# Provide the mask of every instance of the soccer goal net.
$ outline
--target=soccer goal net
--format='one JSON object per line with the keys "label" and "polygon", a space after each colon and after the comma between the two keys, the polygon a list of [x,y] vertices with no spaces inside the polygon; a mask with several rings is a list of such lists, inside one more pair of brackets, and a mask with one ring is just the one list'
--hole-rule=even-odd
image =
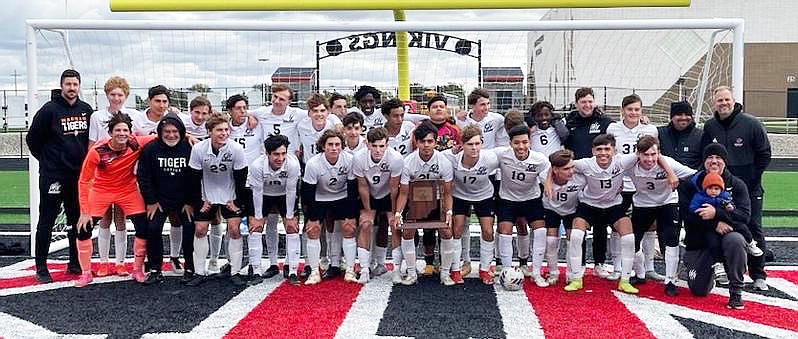
{"label": "soccer goal net", "polygon": [[[565,20],[482,22],[317,22],[209,21],[29,20],[27,42],[29,105],[34,111],[48,100],[51,90],[57,88],[61,71],[72,67],[82,74],[82,99],[100,110],[108,105],[102,86],[111,75],[126,78],[132,87],[126,107],[145,110],[148,87],[161,84],[172,90],[171,104],[185,112],[192,97],[206,95],[216,110],[222,110],[225,99],[236,93],[248,96],[250,108],[268,104],[271,85],[285,82],[295,90],[294,104],[303,107],[305,98],[315,91],[329,96],[335,91],[350,99],[360,85],[371,85],[382,91],[382,100],[399,96],[398,82],[405,80],[410,84],[410,97],[419,112],[425,112],[427,98],[436,94],[447,96],[450,108],[467,109],[466,95],[477,86],[490,92],[492,110],[503,114],[514,109],[524,112],[537,100],[548,100],[558,109],[567,110],[572,104],[574,91],[580,87],[593,87],[599,107],[616,114],[622,98],[634,92],[642,97],[645,111],[657,123],[667,117],[670,101],[686,100],[707,113],[711,88],[726,83],[742,93],[742,19],[693,19],[687,20]],[[34,239],[38,199],[37,163],[31,160],[31,239]],[[398,78],[397,45],[402,46],[401,35],[406,34],[409,79]]]}

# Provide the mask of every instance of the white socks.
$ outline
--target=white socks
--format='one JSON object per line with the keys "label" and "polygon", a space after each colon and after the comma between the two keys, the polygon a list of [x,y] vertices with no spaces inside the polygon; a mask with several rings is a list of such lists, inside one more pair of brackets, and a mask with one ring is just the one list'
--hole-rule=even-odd
{"label": "white socks", "polygon": [[169,235],[170,245],[170,258],[179,258],[182,242],[183,228],[179,225],[170,225],[170,231]]}
{"label": "white socks", "polygon": [[223,231],[221,225],[217,224],[218,225],[209,225],[209,233],[208,237],[210,242],[211,260],[217,260],[219,256],[221,250],[222,242],[222,237]]}
{"label": "white socks", "polygon": [[530,237],[527,233],[527,235],[518,235],[517,238],[518,255],[519,259],[529,259],[530,251]]}
{"label": "white socks", "polygon": [[547,229],[543,227],[533,230],[533,234],[534,238],[533,240],[532,259],[532,272],[531,272],[533,276],[541,276],[541,269],[546,249],[547,239]]}
{"label": "white socks", "polygon": [[465,225],[465,229],[461,237],[460,242],[461,253],[460,258],[464,263],[471,263],[471,258],[470,254],[471,250],[471,237],[470,232],[468,229],[468,225]]}
{"label": "white socks", "polygon": [[494,241],[486,241],[480,237],[480,271],[488,271],[494,255],[495,243]]}
{"label": "white socks", "polygon": [[201,276],[206,274],[205,260],[208,254],[209,249],[208,240],[208,235],[201,237],[196,237],[195,235],[193,246],[194,246],[193,257],[194,265],[196,274]]}
{"label": "white socks", "polygon": [[[357,254],[357,244],[355,238],[342,238],[342,245],[347,267],[353,269],[355,265],[355,261]],[[369,265],[364,265],[367,266]]]}
{"label": "white socks", "polygon": [[268,214],[266,222],[266,226],[264,227],[263,234],[265,235],[266,243],[267,250],[270,262],[270,265],[278,265],[278,252],[279,236],[277,226],[278,218],[278,214]]}
{"label": "white socks", "polygon": [[301,242],[300,237],[298,233],[292,234],[286,234],[286,260],[289,267],[289,273],[296,273],[297,271],[300,258],[300,252]]}
{"label": "white socks", "polygon": [[548,266],[550,275],[559,275],[558,263],[559,241],[559,236],[546,236],[546,259]]}
{"label": "white socks", "polygon": [[570,278],[582,278],[584,274],[584,267],[582,263],[582,243],[584,239],[585,231],[574,228],[571,232],[568,244],[567,257],[568,265],[570,270],[569,274]]}
{"label": "white socks", "polygon": [[634,262],[635,252],[635,244],[634,235],[630,233],[620,237],[620,244],[621,250],[620,252],[622,269],[621,274],[621,279],[629,279]]}
{"label": "white socks", "polygon": [[[463,250],[462,242],[461,239],[453,239],[452,243],[453,257],[452,271],[459,272],[461,269],[461,257]],[[468,262],[470,265],[470,257]]]}
{"label": "white socks", "polygon": [[318,272],[320,258],[321,244],[319,239],[307,239],[306,244],[307,249],[307,253],[306,264],[309,265],[314,272]]}
{"label": "white socks", "polygon": [[[374,249],[372,259],[375,265],[384,265],[387,253],[387,247],[374,246]],[[361,260],[361,265],[364,265],[362,261]]]}
{"label": "white socks", "polygon": [[646,271],[644,267],[644,256],[642,251],[639,251],[635,253],[634,258],[633,268],[634,272],[637,277],[642,279],[645,278],[645,273]]}
{"label": "white socks", "polygon": [[512,248],[512,235],[498,234],[498,244],[499,256],[502,261],[502,265],[507,268],[512,267],[512,257],[513,253]]}
{"label": "white socks", "polygon": [[[341,231],[341,222],[337,220],[334,224],[334,232],[328,232],[326,238],[328,255],[330,266],[334,266],[339,267],[341,264],[341,256],[343,237]],[[354,263],[347,263],[348,265],[352,265]]]}
{"label": "white socks", "polygon": [[402,252],[407,263],[407,274],[411,276],[416,276],[416,247],[413,239],[401,239],[401,246]]}
{"label": "white socks", "polygon": [[608,245],[609,247],[613,262],[613,272],[622,272],[622,265],[623,267],[622,261],[620,255],[621,251],[620,238],[620,234],[612,230]]}
{"label": "white socks", "polygon": [[98,250],[101,262],[109,262],[110,245],[111,235],[110,228],[104,228],[100,227],[98,234]]}
{"label": "white socks", "polygon": [[358,247],[357,250],[357,257],[361,264],[361,273],[365,273],[368,274],[370,266],[369,265],[371,258],[371,254],[369,250],[365,248]]}
{"label": "white socks", "polygon": [[234,239],[230,238],[228,240],[228,247],[227,245],[229,263],[231,266],[231,275],[239,274],[241,270],[243,254],[243,238]]}
{"label": "white socks", "polygon": [[393,270],[397,271],[400,270],[403,258],[403,254],[401,245],[392,249],[392,261],[394,266]]}
{"label": "white socks", "polygon": [[114,239],[115,247],[115,254],[116,264],[123,264],[126,256],[127,248],[127,234],[125,230],[121,231],[116,230]]}
{"label": "white socks", "polygon": [[262,233],[256,232],[252,232],[247,236],[249,259],[249,263],[253,270],[254,274],[261,274],[260,267],[261,269],[261,260],[263,252]]}
{"label": "white socks", "polygon": [[656,231],[648,231],[644,233],[643,238],[641,242],[641,250],[644,257],[644,268],[646,272],[650,271],[654,271],[654,260],[655,252],[657,244],[657,236]]}
{"label": "white socks", "polygon": [[666,275],[664,283],[672,282],[676,283],[677,279],[679,260],[679,247],[666,247],[665,252],[665,267]]}
{"label": "white socks", "polygon": [[441,258],[440,269],[440,273],[442,277],[450,273],[453,262],[454,256],[453,258],[454,251],[453,249],[455,240],[450,238],[451,239],[441,239],[440,252]]}

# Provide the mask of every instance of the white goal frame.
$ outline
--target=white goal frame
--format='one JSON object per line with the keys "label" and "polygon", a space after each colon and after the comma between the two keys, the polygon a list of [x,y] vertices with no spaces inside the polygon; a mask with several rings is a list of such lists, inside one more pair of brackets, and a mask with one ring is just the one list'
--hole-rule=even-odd
{"label": "white goal frame", "polygon": [[[38,91],[37,52],[37,35],[40,30],[116,30],[139,31],[153,30],[184,31],[198,30],[211,31],[291,31],[295,32],[338,31],[356,32],[371,31],[393,31],[397,32],[420,31],[590,31],[623,30],[667,30],[690,29],[729,30],[733,33],[731,62],[732,66],[731,85],[735,98],[742,103],[743,97],[744,49],[744,20],[740,18],[713,18],[705,19],[564,20],[540,21],[404,21],[314,22],[292,21],[237,21],[230,20],[206,21],[128,20],[77,20],[55,19],[26,19],[27,100],[29,111],[33,114],[40,106]],[[36,228],[38,220],[39,189],[38,184],[38,163],[35,158],[29,157],[30,225],[31,255],[34,256]],[[66,247],[66,240],[51,245],[52,251]]]}

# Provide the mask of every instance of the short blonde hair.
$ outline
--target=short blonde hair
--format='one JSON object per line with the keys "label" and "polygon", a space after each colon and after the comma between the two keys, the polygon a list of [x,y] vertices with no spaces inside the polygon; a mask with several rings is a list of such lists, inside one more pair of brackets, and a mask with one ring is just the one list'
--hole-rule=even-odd
{"label": "short blonde hair", "polygon": [[125,96],[129,96],[130,89],[129,84],[126,79],[118,76],[113,76],[107,80],[104,86],[104,90],[106,94],[109,94],[113,89],[118,88],[122,89],[125,95]]}
{"label": "short blonde hair", "polygon": [[729,91],[732,95],[733,96],[734,94],[732,88],[728,86],[724,85],[723,85],[715,88],[713,92],[713,96],[718,94],[719,92],[724,91]]}

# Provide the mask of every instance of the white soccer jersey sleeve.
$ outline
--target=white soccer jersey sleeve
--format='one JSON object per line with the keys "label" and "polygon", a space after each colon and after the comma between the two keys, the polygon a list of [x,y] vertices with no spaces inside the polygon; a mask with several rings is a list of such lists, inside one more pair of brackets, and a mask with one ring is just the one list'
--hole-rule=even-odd
{"label": "white soccer jersey sleeve", "polygon": [[634,166],[637,161],[636,153],[627,155],[619,154],[613,157],[608,167],[603,169],[597,165],[595,157],[576,160],[574,162],[576,172],[585,176],[587,184],[580,197],[581,201],[591,206],[601,208],[608,208],[619,204],[623,201],[620,193],[623,188],[623,182],[624,172]]}
{"label": "white soccer jersey sleeve", "polygon": [[544,196],[542,201],[545,209],[552,211],[561,216],[565,216],[575,213],[576,211],[579,200],[579,195],[586,185],[585,177],[580,174],[574,174],[569,181],[562,185],[553,184],[553,196],[550,198]]}
{"label": "white soccer jersey sleeve", "polygon": [[248,164],[264,153],[263,144],[264,139],[262,133],[262,129],[258,127],[250,129],[245,120],[245,122],[240,125],[236,126],[231,123],[230,126],[230,139],[243,147],[246,159]]}
{"label": "white soccer jersey sleeve", "polygon": [[131,116],[132,120],[132,131],[134,135],[138,135],[140,136],[144,135],[157,134],[157,126],[159,123],[159,121],[154,121],[150,120],[147,113],[149,109],[134,115],[136,116]]}
{"label": "white soccer jersey sleeve", "polygon": [[318,201],[334,201],[346,198],[347,194],[347,180],[353,179],[352,170],[352,155],[342,152],[335,164],[330,164],[323,153],[318,154],[310,159],[306,165],[303,179],[307,184],[316,184],[316,194],[315,199]]}
{"label": "white soccer jersey sleeve", "polygon": [[[678,203],[678,193],[672,189],[668,181],[667,173],[656,163],[650,170],[643,169],[639,163],[627,172],[637,190],[633,198],[633,203],[635,207],[658,207],[667,204]],[[666,156],[662,156],[674,172],[676,176],[682,179],[692,176],[696,171],[679,163],[675,160]]]}
{"label": "white soccer jersey sleeve", "polygon": [[97,142],[109,138],[109,135],[107,127],[108,122],[111,117],[111,113],[109,113],[106,109],[96,111],[91,115],[89,129],[89,138],[88,136],[90,142]]}
{"label": "white soccer jersey sleeve", "polygon": [[403,158],[399,153],[392,149],[388,148],[380,161],[376,163],[372,160],[369,149],[362,149],[355,153],[353,160],[352,173],[357,178],[364,178],[368,184],[370,195],[376,199],[381,199],[390,194],[390,179],[401,175],[403,167]]}
{"label": "white soccer jersey sleeve", "polygon": [[403,122],[397,135],[392,137],[388,137],[388,145],[392,148],[400,153],[404,157],[405,157],[412,153],[412,134],[415,127],[414,123],[407,122]]}
{"label": "white soccer jersey sleeve", "polygon": [[449,150],[441,152],[452,164],[454,179],[454,185],[453,196],[466,201],[481,201],[492,197],[494,193],[494,189],[489,177],[498,167],[498,161],[496,156],[491,150],[484,150],[480,152],[479,158],[474,166],[469,169],[462,165],[464,155],[462,151],[455,155]]}
{"label": "white soccer jersey sleeve", "polygon": [[198,125],[194,123],[189,114],[180,113],[179,115],[186,129],[186,133],[191,135],[196,138],[200,140],[205,140],[208,136],[208,132],[204,122]]}
{"label": "white soccer jersey sleeve", "polygon": [[545,181],[550,165],[548,158],[541,153],[530,150],[526,159],[521,160],[517,159],[513,150],[509,147],[500,147],[494,150],[498,159],[501,176],[501,183],[499,191],[499,197],[506,200],[513,201],[524,201],[541,197],[540,183]]}

